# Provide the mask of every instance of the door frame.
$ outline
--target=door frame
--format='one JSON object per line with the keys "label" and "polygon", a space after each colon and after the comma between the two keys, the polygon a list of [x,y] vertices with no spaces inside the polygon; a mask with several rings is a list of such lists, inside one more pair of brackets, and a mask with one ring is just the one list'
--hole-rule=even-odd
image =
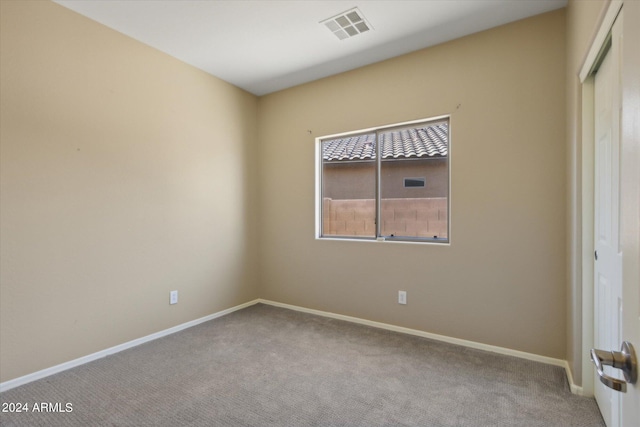
{"label": "door frame", "polygon": [[594,252],[595,248],[594,235],[594,212],[595,194],[594,190],[595,168],[595,134],[594,123],[595,85],[594,72],[603,56],[613,24],[623,6],[624,0],[612,0],[609,4],[581,67],[579,74],[581,85],[581,163],[581,212],[580,249],[582,288],[582,335],[581,358],[582,386],[579,395],[594,396],[594,368],[590,358],[590,349],[594,347]]}

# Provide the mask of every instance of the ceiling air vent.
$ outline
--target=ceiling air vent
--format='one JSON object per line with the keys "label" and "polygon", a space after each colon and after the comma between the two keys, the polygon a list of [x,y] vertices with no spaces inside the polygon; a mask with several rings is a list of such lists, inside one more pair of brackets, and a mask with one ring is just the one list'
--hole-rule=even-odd
{"label": "ceiling air vent", "polygon": [[368,31],[373,28],[365,19],[361,12],[356,7],[338,15],[320,22],[320,23],[325,25],[333,34],[341,40],[355,36],[364,32]]}

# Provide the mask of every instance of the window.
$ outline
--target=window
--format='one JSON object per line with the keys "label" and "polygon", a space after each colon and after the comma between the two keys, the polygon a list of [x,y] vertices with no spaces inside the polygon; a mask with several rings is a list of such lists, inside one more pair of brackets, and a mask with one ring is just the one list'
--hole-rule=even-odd
{"label": "window", "polygon": [[424,177],[420,177],[422,178],[404,178],[404,187],[407,188],[411,188],[420,187],[424,188],[426,183],[426,178]]}
{"label": "window", "polygon": [[317,212],[318,238],[345,238],[442,242],[448,243],[449,236],[449,118],[429,120],[318,139],[318,207]]}

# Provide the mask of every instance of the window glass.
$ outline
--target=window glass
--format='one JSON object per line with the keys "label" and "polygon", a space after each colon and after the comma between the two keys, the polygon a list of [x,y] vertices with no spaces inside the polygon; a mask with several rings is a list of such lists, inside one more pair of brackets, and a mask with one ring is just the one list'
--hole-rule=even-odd
{"label": "window glass", "polygon": [[[378,137],[382,154],[380,172],[381,227],[380,235],[386,237],[428,238],[438,240],[448,238],[448,183],[449,179],[448,164],[448,126],[446,122],[380,131]],[[422,181],[415,179],[408,186],[406,176],[421,176],[426,177]]]}
{"label": "window glass", "polygon": [[321,139],[321,199],[320,204],[321,226],[320,237],[376,238],[381,237],[386,239],[448,242],[449,232],[449,123],[448,118],[394,127],[386,127],[372,132]]}
{"label": "window glass", "polygon": [[375,222],[376,214],[376,133],[371,133],[343,138],[322,141],[322,212],[323,216],[322,227],[322,234],[326,236],[367,237],[376,237],[376,226]]}

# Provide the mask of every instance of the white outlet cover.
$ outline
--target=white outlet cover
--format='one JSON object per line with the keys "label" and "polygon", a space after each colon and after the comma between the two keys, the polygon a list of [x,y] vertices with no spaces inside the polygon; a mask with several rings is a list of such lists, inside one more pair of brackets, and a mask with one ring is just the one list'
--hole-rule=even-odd
{"label": "white outlet cover", "polygon": [[171,291],[170,294],[170,304],[176,304],[178,301],[178,292],[177,290],[175,291]]}
{"label": "white outlet cover", "polygon": [[407,295],[406,291],[398,291],[398,303],[401,304],[407,304]]}

